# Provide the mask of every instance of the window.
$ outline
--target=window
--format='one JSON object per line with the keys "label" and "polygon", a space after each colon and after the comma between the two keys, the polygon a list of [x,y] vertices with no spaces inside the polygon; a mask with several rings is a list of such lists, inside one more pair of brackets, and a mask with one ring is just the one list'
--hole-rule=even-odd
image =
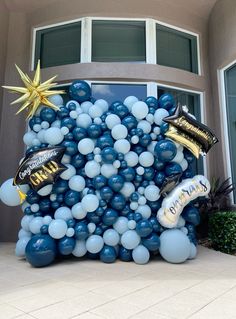
{"label": "window", "polygon": [[[236,107],[235,109],[236,101],[236,85],[235,87],[236,79],[236,64],[235,64],[229,68],[224,72],[225,80],[225,89],[226,105],[228,130],[229,146],[229,150],[231,162],[231,168],[232,180],[235,184],[236,178],[236,148],[235,144],[236,128]],[[236,202],[236,191],[234,191],[234,202]]]}
{"label": "window", "polygon": [[140,84],[109,84],[93,83],[92,86],[92,96],[96,99],[104,99],[110,104],[115,101],[118,100],[124,102],[125,98],[132,95],[135,96],[140,100],[144,100],[146,98],[147,94],[147,90],[146,85]]}
{"label": "window", "polygon": [[36,40],[34,66],[35,68],[39,58],[41,61],[41,67],[43,68],[61,65],[76,63],[80,62],[81,31],[81,22],[77,22],[75,23],[67,24],[60,26],[39,30],[36,33]]}
{"label": "window", "polygon": [[[200,96],[199,94],[178,90],[162,87],[158,87],[158,99],[162,94],[166,93],[170,93],[174,97],[176,104],[179,104],[183,106],[187,106],[190,113],[194,114],[197,119],[197,120],[201,121],[200,102]],[[201,156],[199,159],[194,161],[191,165],[194,172],[194,174],[203,174],[203,160]]]}
{"label": "window", "polygon": [[101,21],[97,20],[92,22],[92,61],[99,62],[146,62],[145,26],[145,22],[135,21],[108,21],[103,20]]}
{"label": "window", "polygon": [[173,67],[181,69],[195,73],[198,73],[197,44],[197,37],[186,33],[182,32],[157,24],[156,27],[156,44],[157,60],[157,64],[165,66]]}

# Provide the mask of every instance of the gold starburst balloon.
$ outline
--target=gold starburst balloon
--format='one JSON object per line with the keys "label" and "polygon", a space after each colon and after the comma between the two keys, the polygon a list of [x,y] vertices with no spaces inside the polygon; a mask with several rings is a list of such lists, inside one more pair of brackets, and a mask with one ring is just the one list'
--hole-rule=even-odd
{"label": "gold starburst balloon", "polygon": [[54,79],[58,76],[55,76],[46,81],[41,84],[40,64],[40,60],[38,62],[36,70],[33,80],[31,80],[27,74],[23,73],[21,69],[16,65],[17,70],[25,86],[26,87],[3,86],[3,88],[9,89],[13,93],[23,94],[23,95],[11,103],[12,104],[23,103],[19,109],[16,114],[17,114],[26,109],[28,110],[28,114],[27,119],[28,119],[34,115],[41,104],[45,105],[57,111],[59,108],[48,100],[48,97],[57,94],[61,94],[66,93],[62,90],[49,90],[57,85],[57,83],[53,83]]}

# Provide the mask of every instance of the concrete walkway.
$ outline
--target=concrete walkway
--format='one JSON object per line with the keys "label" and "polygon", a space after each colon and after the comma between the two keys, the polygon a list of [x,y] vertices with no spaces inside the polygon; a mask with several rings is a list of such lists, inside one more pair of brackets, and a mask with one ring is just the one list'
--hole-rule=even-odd
{"label": "concrete walkway", "polygon": [[14,244],[0,244],[0,319],[9,319],[13,318],[24,319],[65,319],[69,318],[80,319],[124,319],[128,318],[143,319],[173,319],[177,318],[206,319],[225,319],[236,318],[236,258],[234,257],[200,247],[197,259],[180,265],[169,264],[158,258],[143,267],[132,263],[117,262],[113,264],[105,264],[99,261],[85,260],[68,260],[46,268],[34,269],[27,262],[17,259],[14,255]]}

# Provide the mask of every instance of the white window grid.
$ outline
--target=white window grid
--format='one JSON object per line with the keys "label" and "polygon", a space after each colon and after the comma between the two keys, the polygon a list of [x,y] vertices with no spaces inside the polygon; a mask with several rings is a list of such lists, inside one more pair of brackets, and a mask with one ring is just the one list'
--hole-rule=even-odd
{"label": "white window grid", "polygon": [[41,26],[42,27],[34,27],[32,31],[32,38],[31,61],[31,70],[34,70],[35,60],[35,55],[36,35],[37,31],[77,22],[81,21],[81,46],[80,63],[88,63],[92,62],[92,22],[97,20],[116,21],[141,21],[145,22],[146,38],[146,60],[142,63],[152,64],[156,64],[156,25],[159,24],[178,31],[183,32],[187,34],[195,36],[197,41],[197,51],[198,75],[201,75],[201,60],[200,51],[199,34],[161,21],[149,18],[134,18],[94,17],[85,17],[76,19],[72,20],[69,20],[53,24]]}

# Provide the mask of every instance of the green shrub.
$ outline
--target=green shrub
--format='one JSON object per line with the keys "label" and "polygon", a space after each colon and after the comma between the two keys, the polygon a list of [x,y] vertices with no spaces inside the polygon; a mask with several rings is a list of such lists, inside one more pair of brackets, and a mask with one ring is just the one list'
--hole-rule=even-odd
{"label": "green shrub", "polygon": [[213,248],[222,252],[231,254],[236,253],[236,211],[226,211],[224,212],[217,212],[211,215],[209,219],[209,237],[212,243]]}

